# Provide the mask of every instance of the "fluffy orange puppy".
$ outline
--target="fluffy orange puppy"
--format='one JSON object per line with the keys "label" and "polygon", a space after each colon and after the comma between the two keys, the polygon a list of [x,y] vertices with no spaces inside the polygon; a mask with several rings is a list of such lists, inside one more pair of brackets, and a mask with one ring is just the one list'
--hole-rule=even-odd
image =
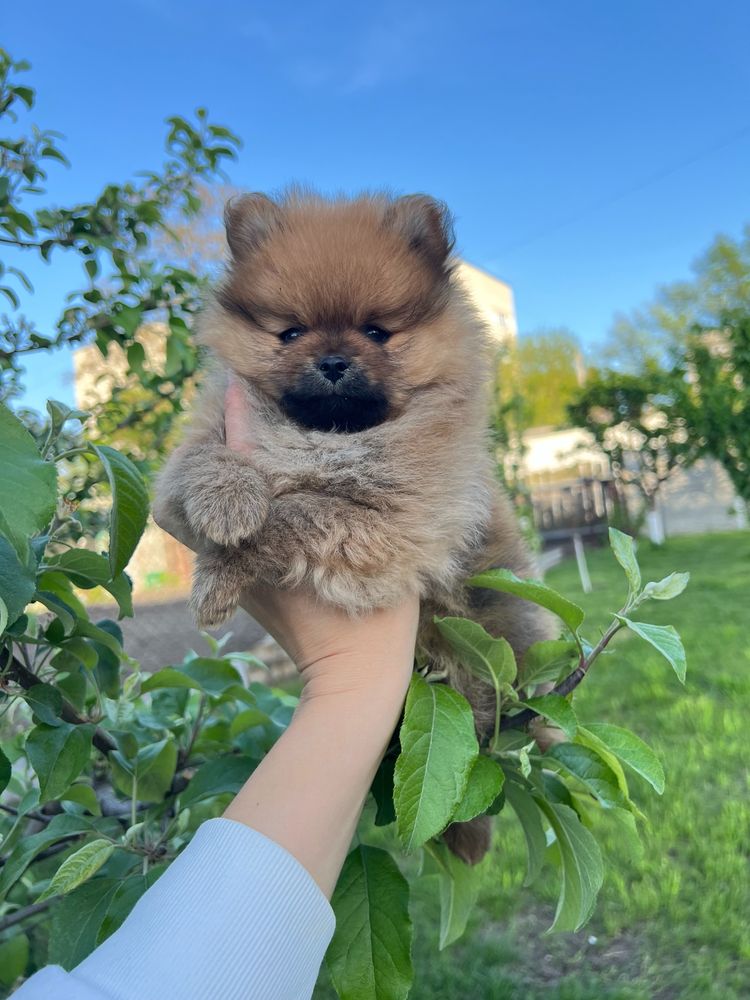
{"label": "fluffy orange puppy", "polygon": [[[397,198],[382,194],[330,199],[294,190],[277,200],[255,193],[229,202],[225,217],[231,260],[224,278],[203,317],[198,336],[214,359],[182,445],[173,453],[159,479],[156,514],[168,524],[179,520],[200,543],[192,599],[197,620],[212,627],[232,615],[242,591],[256,582],[283,588],[310,586],[321,598],[354,614],[396,604],[408,591],[419,595],[423,606],[418,649],[473,705],[480,734],[494,715],[494,694],[459,664],[432,624],[434,614],[472,617],[496,636],[505,636],[519,657],[532,643],[551,636],[544,612],[507,594],[464,587],[468,576],[490,567],[505,567],[524,577],[532,570],[512,509],[496,482],[487,436],[487,332],[454,275],[452,226],[445,206],[424,194]],[[240,380],[252,408],[254,446],[250,456],[228,449],[224,438],[224,396],[230,375]],[[448,845],[467,861],[478,861],[489,844],[489,823],[483,818],[447,830]]]}

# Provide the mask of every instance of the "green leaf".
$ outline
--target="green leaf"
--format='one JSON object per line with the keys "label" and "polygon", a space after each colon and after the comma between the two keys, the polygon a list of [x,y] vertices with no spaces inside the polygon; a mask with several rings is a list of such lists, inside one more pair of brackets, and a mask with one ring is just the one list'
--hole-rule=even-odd
{"label": "green leaf", "polygon": [[41,603],[58,618],[63,627],[65,635],[69,635],[73,630],[76,623],[76,614],[72,607],[64,600],[59,598],[56,594],[39,589],[34,598]]}
{"label": "green leaf", "polygon": [[100,585],[115,598],[120,609],[120,617],[132,617],[133,611],[131,582],[124,572],[112,577],[110,563],[107,557],[86,549],[75,548],[49,558],[48,565],[66,574],[74,585],[82,589],[90,589]]}
{"label": "green leaf", "polygon": [[659,795],[664,792],[665,778],[662,764],[652,749],[634,733],[620,727],[603,723],[591,723],[586,727],[590,732],[604,743],[609,750],[625,764],[648,781]]}
{"label": "green leaf", "polygon": [[188,676],[181,670],[174,668],[164,668],[150,675],[141,685],[141,689],[142,693],[167,688],[182,688],[196,690],[201,690],[200,684]]}
{"label": "green leaf", "polygon": [[579,724],[574,742],[591,750],[602,759],[615,775],[619,788],[631,811],[636,810],[629,798],[629,790],[626,776],[620,761],[615,754],[611,752],[604,742],[586,727]]}
{"label": "green leaf", "polygon": [[499,765],[485,754],[480,754],[475,760],[469,775],[464,795],[451,818],[451,822],[467,822],[477,816],[485,813],[490,807],[499,795],[504,783],[504,773]]}
{"label": "green leaf", "polygon": [[684,684],[686,677],[686,654],[678,634],[672,625],[663,626],[634,621],[618,615],[617,617],[632,631],[648,642],[664,656],[673,668],[679,680]]}
{"label": "green leaf", "polygon": [[49,609],[58,614],[68,633],[73,629],[69,622],[79,617],[85,619],[89,616],[86,609],[76,595],[71,582],[65,574],[54,569],[44,569],[37,578],[37,588],[41,600],[42,595],[49,595],[57,599],[64,612],[57,611],[53,604]]}
{"label": "green leaf", "polygon": [[584,613],[581,608],[547,586],[536,581],[522,580],[506,569],[492,569],[471,578],[467,583],[472,586],[506,592],[546,608],[559,617],[575,635],[584,618]]}
{"label": "green leaf", "polygon": [[578,723],[575,712],[571,704],[566,698],[554,693],[550,693],[541,696],[528,699],[523,703],[561,729],[570,740],[575,737]]}
{"label": "green leaf", "polygon": [[109,556],[111,573],[114,578],[125,569],[145,528],[149,509],[148,494],[145,482],[139,471],[129,459],[109,446],[89,445],[103,463],[112,493],[112,506],[110,518],[110,531]]}
{"label": "green leaf", "polygon": [[557,682],[572,671],[578,660],[579,652],[576,644],[568,640],[544,640],[530,645],[523,658],[520,672],[521,686],[525,689],[531,689],[546,682]]}
{"label": "green leaf", "polygon": [[627,803],[620,788],[616,775],[608,764],[591,748],[575,743],[554,744],[544,755],[544,761],[554,760],[568,773],[579,779],[594,796],[606,807],[625,807]]}
{"label": "green leaf", "polygon": [[141,343],[135,341],[130,344],[127,349],[127,356],[128,368],[138,374],[142,374],[144,365],[146,361],[146,356],[144,348]]}
{"label": "green leaf", "polygon": [[4,791],[10,780],[12,770],[10,761],[2,750],[0,748],[0,794]]}
{"label": "green leaf", "polygon": [[16,933],[14,936],[0,943],[0,985],[9,988],[21,977],[25,975],[29,958],[29,939],[25,933]]}
{"label": "green leaf", "polygon": [[407,851],[412,851],[443,830],[464,795],[470,770],[478,754],[473,715],[468,702],[456,691],[442,684],[430,684],[417,674],[413,674],[408,692],[403,723],[400,732],[401,752],[396,763],[394,797],[399,835]]}
{"label": "green leaf", "polygon": [[516,664],[512,649],[505,638],[494,638],[479,624],[468,619],[457,617],[435,617],[434,621],[443,636],[460,656],[462,664],[478,677],[498,690],[500,685],[512,683],[516,675]]}
{"label": "green leaf", "polygon": [[8,623],[12,624],[21,615],[28,604],[33,600],[36,587],[36,573],[31,552],[27,551],[26,560],[22,561],[15,547],[8,538],[0,533],[0,594],[7,616]]}
{"label": "green leaf", "polygon": [[210,760],[200,766],[185,790],[180,794],[180,805],[183,809],[203,799],[224,793],[237,793],[258,764],[258,760],[252,757],[231,755]]}
{"label": "green leaf", "polygon": [[12,542],[22,558],[24,550],[18,544],[25,544],[26,539],[45,530],[49,524],[55,512],[57,499],[57,479],[54,465],[43,460],[32,437],[23,425],[6,406],[0,404],[0,508]]}
{"label": "green leaf", "polygon": [[90,725],[73,725],[63,722],[57,726],[39,725],[32,729],[26,741],[26,751],[29,761],[39,780],[40,788],[40,799],[42,803],[56,798],[66,790],[87,764],[91,753],[91,744],[94,727]]}
{"label": "green leaf", "polygon": [[603,881],[603,865],[600,850],[591,833],[583,826],[574,810],[562,804],[550,803],[538,796],[536,801],[548,820],[555,834],[559,849],[562,868],[562,884],[554,921],[549,931],[576,931],[587,922],[593,911],[598,893]]}
{"label": "green leaf", "polygon": [[468,920],[474,909],[483,873],[481,868],[465,864],[449,851],[445,844],[428,843],[425,848],[434,861],[439,881],[441,912],[439,946],[441,951],[456,941],[464,934]]}
{"label": "green leaf", "polygon": [[231,685],[242,684],[242,678],[237,669],[225,660],[200,657],[196,657],[185,664],[179,669],[182,673],[196,683],[202,691],[210,695],[217,696],[221,694]]}
{"label": "green leaf", "polygon": [[95,792],[92,786],[85,784],[74,784],[60,796],[60,801],[67,802],[72,802],[82,806],[90,813],[95,816],[101,815],[101,808]]}
{"label": "green leaf", "polygon": [[0,874],[0,898],[4,898],[7,892],[21,876],[37,855],[46,848],[66,838],[89,832],[93,829],[89,818],[81,816],[60,814],[54,816],[43,830],[36,834],[24,837],[11,852]]}
{"label": "green leaf", "polygon": [[93,951],[97,944],[100,930],[115,896],[122,883],[121,878],[96,878],[82,885],[58,902],[53,909],[50,930],[48,961],[69,970],[76,966]]}
{"label": "green leaf", "polygon": [[38,721],[54,727],[60,726],[62,722],[61,718],[63,703],[62,693],[51,684],[36,684],[24,692],[24,698]]}
{"label": "green leaf", "polygon": [[529,791],[512,780],[507,780],[504,787],[506,797],[520,821],[525,837],[527,848],[527,873],[524,883],[525,887],[531,885],[536,879],[541,871],[546,854],[547,844],[541,814],[536,800]]}
{"label": "green leaf", "polygon": [[629,535],[610,527],[609,532],[610,545],[617,560],[624,570],[629,584],[630,598],[634,597],[641,589],[641,575],[635,551],[635,540]]}
{"label": "green leaf", "polygon": [[690,577],[690,573],[673,573],[659,581],[647,583],[643,591],[642,599],[670,600],[678,596],[684,591],[688,584]]}
{"label": "green leaf", "polygon": [[174,776],[177,760],[177,746],[174,739],[168,738],[140,748],[134,760],[127,760],[118,750],[109,755],[112,766],[112,780],[115,787],[129,797],[133,794],[133,782],[135,778],[136,796],[138,800],[153,802],[161,801],[169,790]]}
{"label": "green leaf", "polygon": [[98,660],[95,648],[91,644],[81,637],[77,636],[72,636],[60,644],[63,651],[81,663],[87,670],[91,671],[96,667]]}
{"label": "green leaf", "polygon": [[57,895],[65,895],[89,879],[97,872],[113,853],[115,846],[112,842],[102,839],[97,839],[86,844],[65,859],[52,878],[48,886],[38,898],[38,902]]}
{"label": "green leaf", "polygon": [[412,927],[408,909],[409,887],[394,860],[385,850],[360,844],[347,858],[331,902],[336,916],[336,929],[326,956],[326,963],[340,1000],[406,1000],[413,980],[411,953]]}
{"label": "green leaf", "polygon": [[230,737],[234,738],[238,734],[256,726],[263,726],[271,722],[270,717],[264,712],[257,708],[251,707],[240,712],[232,719],[229,731]]}
{"label": "green leaf", "polygon": [[25,934],[16,932],[13,936],[0,944],[0,985],[9,988],[26,973],[26,968],[29,963],[29,939]]}
{"label": "green leaf", "polygon": [[53,431],[58,431],[70,419],[85,420],[89,415],[87,412],[72,408],[66,404],[55,400],[49,399],[46,403],[46,407],[52,425]]}
{"label": "green leaf", "polygon": [[97,937],[97,945],[108,937],[122,924],[145,891],[158,879],[165,869],[165,865],[158,865],[150,868],[146,875],[138,874],[128,876],[122,882],[108,910]]}

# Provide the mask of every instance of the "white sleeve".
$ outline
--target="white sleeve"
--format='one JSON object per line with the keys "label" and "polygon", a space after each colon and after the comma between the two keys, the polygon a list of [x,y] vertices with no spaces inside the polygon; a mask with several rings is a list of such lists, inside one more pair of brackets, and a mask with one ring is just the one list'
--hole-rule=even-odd
{"label": "white sleeve", "polygon": [[194,1000],[213,997],[232,1000],[309,1000],[336,923],[331,906],[308,872],[292,855],[268,838],[233,820],[215,819],[203,823],[188,846],[138,902],[122,926],[71,972],[49,966],[33,976],[13,995],[21,1000]]}

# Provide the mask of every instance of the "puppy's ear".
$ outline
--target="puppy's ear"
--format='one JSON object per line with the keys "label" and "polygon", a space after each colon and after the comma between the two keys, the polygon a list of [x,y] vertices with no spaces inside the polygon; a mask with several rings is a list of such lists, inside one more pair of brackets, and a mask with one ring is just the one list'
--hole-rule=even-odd
{"label": "puppy's ear", "polygon": [[252,251],[256,250],[273,229],[281,223],[281,210],[278,205],[265,195],[260,193],[252,193],[230,199],[225,206],[224,217],[227,240],[234,260],[240,260]]}
{"label": "puppy's ear", "polygon": [[455,241],[451,214],[444,203],[424,194],[415,194],[398,198],[386,210],[385,219],[386,223],[401,233],[413,250],[423,256],[434,266],[441,268],[452,251]]}

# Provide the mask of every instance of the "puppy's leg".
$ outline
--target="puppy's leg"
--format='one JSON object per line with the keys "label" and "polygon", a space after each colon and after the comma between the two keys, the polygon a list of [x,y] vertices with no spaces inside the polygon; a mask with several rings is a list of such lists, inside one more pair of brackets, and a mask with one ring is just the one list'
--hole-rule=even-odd
{"label": "puppy's leg", "polygon": [[267,484],[248,458],[229,449],[223,444],[214,443],[191,447],[183,446],[174,452],[159,480],[156,516],[158,521],[160,508],[173,509],[178,506],[192,532],[221,546],[234,547],[256,534],[267,517],[269,508],[269,496]]}
{"label": "puppy's leg", "polygon": [[216,628],[230,618],[237,609],[242,592],[253,581],[249,575],[247,561],[239,549],[224,549],[214,546],[198,554],[195,564],[190,602],[190,607],[196,622],[201,628]]}

